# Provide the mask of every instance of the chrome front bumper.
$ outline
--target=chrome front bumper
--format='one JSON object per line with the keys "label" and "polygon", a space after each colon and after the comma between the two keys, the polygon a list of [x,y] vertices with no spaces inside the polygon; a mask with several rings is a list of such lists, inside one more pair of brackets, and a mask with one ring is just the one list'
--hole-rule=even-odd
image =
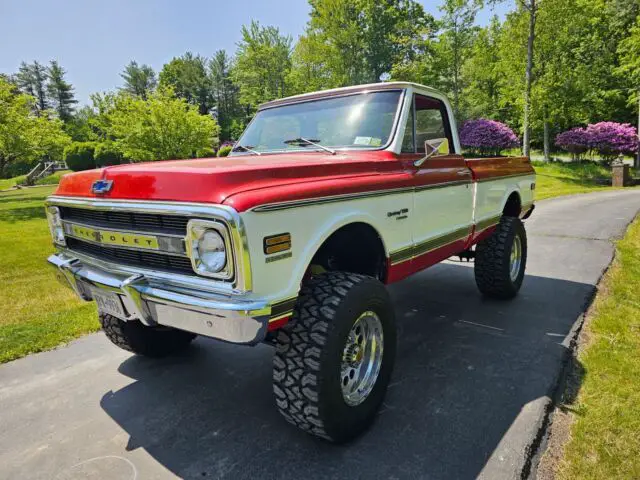
{"label": "chrome front bumper", "polygon": [[73,289],[80,299],[92,301],[91,289],[96,288],[119,294],[130,320],[139,320],[147,326],[167,326],[234,343],[251,345],[261,342],[266,336],[271,310],[269,303],[265,301],[247,301],[224,295],[159,284],[155,281],[140,274],[126,276],[107,271],[63,253],[58,253],[50,256],[47,261],[56,268],[57,276],[60,281]]}

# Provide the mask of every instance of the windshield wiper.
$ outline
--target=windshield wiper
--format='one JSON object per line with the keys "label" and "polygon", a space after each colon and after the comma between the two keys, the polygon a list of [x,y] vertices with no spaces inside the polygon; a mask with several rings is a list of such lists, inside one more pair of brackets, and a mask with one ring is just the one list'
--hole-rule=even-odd
{"label": "windshield wiper", "polygon": [[321,140],[312,139],[312,140],[301,137],[296,138],[288,140],[282,142],[289,145],[298,145],[300,146],[304,144],[309,145],[315,146],[324,150],[334,155],[336,154],[336,151],[318,143]]}
{"label": "windshield wiper", "polygon": [[259,156],[261,153],[255,150],[253,150],[253,147],[249,146],[240,145],[236,145],[232,150],[234,152],[239,151],[236,149],[242,149],[242,151],[246,151],[246,152],[254,154]]}

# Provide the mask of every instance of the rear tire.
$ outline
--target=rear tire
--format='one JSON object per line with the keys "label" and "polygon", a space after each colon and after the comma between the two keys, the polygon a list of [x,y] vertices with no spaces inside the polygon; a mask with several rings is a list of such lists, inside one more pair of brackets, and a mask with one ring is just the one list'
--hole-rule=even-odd
{"label": "rear tire", "polygon": [[376,279],[357,274],[338,272],[329,272],[313,278],[303,287],[291,322],[278,332],[273,371],[273,387],[278,409],[288,422],[309,433],[339,444],[354,438],[369,427],[383,401],[392,373],[396,347],[396,332],[394,310],[384,285]]}
{"label": "rear tire", "polygon": [[125,350],[141,355],[158,358],[170,355],[186,348],[196,336],[195,334],[167,327],[149,327],[136,320],[128,321],[123,321],[113,316],[105,314],[99,314],[99,320],[108,339],[117,346]]}
{"label": "rear tire", "polygon": [[478,244],[476,250],[474,271],[476,283],[481,293],[488,297],[500,299],[509,299],[516,296],[522,284],[525,272],[527,255],[527,243],[526,232],[523,224],[519,218],[503,216],[492,235]]}

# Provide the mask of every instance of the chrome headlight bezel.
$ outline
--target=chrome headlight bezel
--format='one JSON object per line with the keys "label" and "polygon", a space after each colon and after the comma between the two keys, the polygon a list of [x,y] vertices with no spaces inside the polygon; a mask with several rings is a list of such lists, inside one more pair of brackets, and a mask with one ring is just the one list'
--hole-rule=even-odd
{"label": "chrome headlight bezel", "polygon": [[58,246],[66,246],[65,232],[61,217],[59,208],[55,206],[46,206],[46,215],[48,222],[48,224],[53,243]]}
{"label": "chrome headlight bezel", "polygon": [[[192,267],[195,273],[199,275],[220,280],[231,280],[234,275],[234,259],[232,247],[229,234],[225,225],[219,222],[213,221],[195,219],[188,222],[187,227],[187,235],[185,241],[186,251],[191,261]],[[208,230],[213,230],[221,236],[224,243],[226,261],[224,266],[220,271],[214,272],[208,269],[207,265],[201,260],[198,246],[200,241],[204,235]]]}

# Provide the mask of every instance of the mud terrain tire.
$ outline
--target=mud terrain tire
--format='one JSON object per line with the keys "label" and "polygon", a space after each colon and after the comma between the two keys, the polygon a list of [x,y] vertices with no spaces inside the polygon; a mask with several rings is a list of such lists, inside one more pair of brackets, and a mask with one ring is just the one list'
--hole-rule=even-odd
{"label": "mud terrain tire", "polygon": [[117,346],[125,350],[141,355],[158,358],[167,356],[178,351],[185,349],[196,336],[195,334],[167,327],[149,327],[136,320],[132,321],[123,321],[113,316],[105,314],[99,314],[99,320],[103,330],[109,340]]}
{"label": "mud terrain tire", "polygon": [[[336,443],[348,441],[363,432],[372,423],[383,400],[391,377],[396,349],[396,332],[394,309],[384,285],[376,279],[362,275],[342,272],[329,272],[312,278],[302,289],[291,321],[276,336],[277,347],[273,362],[273,388],[278,409],[288,422],[309,433]],[[372,347],[367,351],[378,352],[379,367],[378,374],[364,383],[369,387],[355,390],[361,398],[358,404],[348,404],[343,388],[345,357],[364,366],[368,354],[346,355],[347,347],[355,345],[354,338],[363,345],[377,344],[379,349]],[[352,332],[357,331],[358,323],[367,319],[380,326],[362,331],[381,333],[380,341],[366,342],[367,335],[354,337]],[[359,369],[353,371],[366,372],[372,369]]]}

